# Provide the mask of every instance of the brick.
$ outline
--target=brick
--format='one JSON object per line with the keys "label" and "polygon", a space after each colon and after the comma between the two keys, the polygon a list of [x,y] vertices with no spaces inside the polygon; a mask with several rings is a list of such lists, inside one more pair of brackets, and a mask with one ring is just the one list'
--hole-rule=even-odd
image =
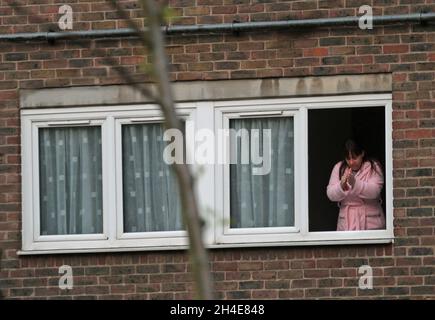
{"label": "brick", "polygon": [[[258,289],[263,289],[264,287],[263,281],[241,281],[239,284],[239,289],[241,290]],[[266,285],[266,289],[268,289],[267,287]]]}
{"label": "brick", "polygon": [[251,295],[249,291],[229,291],[226,293],[226,297],[229,299],[250,299],[251,297]]}
{"label": "brick", "polygon": [[431,267],[430,266],[426,267],[411,267],[411,274],[414,275],[431,275],[435,273],[435,267]]}
{"label": "brick", "polygon": [[[228,72],[226,71],[222,71],[218,72],[209,72],[204,75],[203,79],[206,80],[219,80],[228,79],[230,78]],[[237,78],[236,76],[235,78]]]}
{"label": "brick", "polygon": [[187,290],[186,288],[186,284],[184,283],[162,283],[162,292],[182,292]]}
{"label": "brick", "polygon": [[259,271],[257,272],[253,272],[252,275],[252,279],[255,280],[273,280],[277,278],[277,273],[274,271]]}
{"label": "brick", "polygon": [[433,255],[433,248],[427,247],[412,247],[414,248],[409,248],[408,251],[410,256],[420,256],[429,255]]}
{"label": "brick", "polygon": [[235,6],[226,5],[228,6],[215,6],[211,8],[212,12],[212,14],[235,14],[237,11],[237,6],[233,5]]}
{"label": "brick", "polygon": [[236,62],[235,61],[231,62],[216,62],[215,65],[215,69],[218,70],[232,70],[239,69],[240,67],[240,62]]}
{"label": "brick", "polygon": [[407,209],[407,215],[413,217],[419,217],[432,216],[433,214],[433,208],[409,208],[411,209]]}
{"label": "brick", "polygon": [[184,14],[187,16],[195,16],[208,15],[210,12],[210,7],[208,6],[198,6],[196,7],[191,7],[187,8],[184,10]]}
{"label": "brick", "polygon": [[215,52],[219,52],[228,51],[233,52],[237,50],[237,43],[226,43],[222,44],[213,44],[212,47],[212,51]]}
{"label": "brick", "polygon": [[228,291],[231,290],[237,290],[238,288],[238,283],[234,281],[220,281],[222,282],[217,282],[214,287],[215,287],[216,290]]}
{"label": "brick", "polygon": [[304,10],[317,9],[317,3],[314,1],[295,1],[297,2],[292,2],[292,10]]}
{"label": "brick", "polygon": [[344,59],[344,57],[326,57],[321,59],[322,63],[322,64],[329,65],[338,65],[343,63]]}
{"label": "brick", "polygon": [[420,177],[431,176],[432,174],[432,169],[430,168],[421,168],[417,169],[410,169],[406,171],[406,176],[409,177]]}
{"label": "brick", "polygon": [[298,280],[292,280],[291,283],[291,288],[311,288],[316,286],[316,281],[313,279],[302,279]]}
{"label": "brick", "polygon": [[7,61],[22,61],[27,59],[27,53],[6,53],[4,56],[4,60]]}
{"label": "brick", "polygon": [[215,262],[212,267],[212,270],[217,271],[237,271],[238,267],[236,262]]}
{"label": "brick", "polygon": [[321,288],[325,288],[342,287],[343,285],[343,280],[341,279],[336,279],[330,278],[328,279],[319,279],[318,282],[318,287]]}
{"label": "brick", "polygon": [[432,189],[428,188],[416,188],[414,189],[408,189],[407,192],[407,196],[409,197],[413,197],[418,196],[416,197],[432,196]]}
{"label": "brick", "polygon": [[290,287],[290,281],[288,280],[278,280],[276,281],[266,281],[265,284],[265,289],[285,289],[289,289]]}
{"label": "brick", "polygon": [[272,261],[268,262],[265,262],[264,265],[264,269],[267,270],[288,270],[289,268],[289,261]]}
{"label": "brick", "polygon": [[130,266],[112,266],[111,269],[111,274],[114,275],[120,275],[133,274],[134,272],[134,267]]}
{"label": "brick", "polygon": [[0,63],[0,71],[13,70],[15,70],[15,63]]}
{"label": "brick", "polygon": [[[319,45],[319,43],[317,39],[296,39],[295,41],[294,39],[293,46],[295,48],[311,48],[318,47]],[[305,53],[305,50],[304,51]]]}
{"label": "brick", "polygon": [[256,290],[252,292],[252,298],[255,299],[265,300],[266,299],[277,299],[278,297],[278,293],[277,291],[263,290]]}
{"label": "brick", "polygon": [[240,262],[238,265],[238,269],[241,271],[249,271],[262,270],[263,268],[263,262]]}
{"label": "brick", "polygon": [[336,46],[345,45],[345,43],[346,39],[343,37],[331,37],[329,38],[321,38],[319,41],[320,46],[326,47],[329,46]]}
{"label": "brick", "polygon": [[383,47],[383,51],[385,54],[396,53],[405,53],[409,52],[409,45],[405,44],[399,45],[395,44],[393,45],[384,45]]}
{"label": "brick", "polygon": [[183,72],[185,73],[181,73],[177,74],[177,80],[181,81],[185,81],[202,80],[203,78],[203,73],[199,72]]}
{"label": "brick", "polygon": [[309,49],[305,49],[303,54],[307,57],[314,56],[324,56],[328,55],[328,48],[311,48]]}
{"label": "brick", "polygon": [[187,63],[194,62],[198,61],[198,55],[196,54],[176,54],[174,55],[173,56],[173,62],[176,63]]}
{"label": "brick", "polygon": [[249,59],[249,53],[247,52],[228,52],[227,55],[226,59],[229,60],[245,60]]}
{"label": "brick", "polygon": [[279,298],[282,299],[299,299],[303,297],[304,295],[304,291],[301,289],[293,289],[291,290],[279,290]]}
{"label": "brick", "polygon": [[331,290],[322,288],[323,289],[307,289],[305,290],[305,294],[307,298],[311,298],[326,297],[330,297],[331,295]]}
{"label": "brick", "polygon": [[411,295],[434,295],[435,293],[435,286],[431,285],[432,286],[423,286],[411,287]]}
{"label": "brick", "polygon": [[389,287],[385,288],[385,294],[388,295],[408,295],[409,293],[409,288],[407,287]]}
{"label": "brick", "polygon": [[10,289],[10,295],[13,297],[29,297],[34,295],[34,289],[32,288],[12,288],[14,289]]}
{"label": "brick", "polygon": [[[193,53],[210,52],[211,50],[211,45],[209,44],[197,44],[193,45],[189,45],[185,46],[185,49],[186,53]],[[178,52],[176,53],[181,53],[179,52]]]}
{"label": "brick", "polygon": [[188,66],[188,70],[191,71],[212,71],[213,69],[213,63],[209,62],[205,62],[207,63],[189,63]]}
{"label": "brick", "polygon": [[154,283],[150,284],[137,284],[136,286],[136,290],[138,293],[142,293],[157,292],[161,291],[161,287],[160,289],[161,284],[157,283]]}
{"label": "brick", "polygon": [[331,290],[331,296],[334,297],[352,297],[356,296],[356,292],[357,290],[353,288],[337,288]]}
{"label": "brick", "polygon": [[162,270],[163,273],[175,273],[186,272],[186,264],[165,264],[167,265],[163,265]]}
{"label": "brick", "polygon": [[315,65],[319,65],[320,61],[320,59],[318,58],[300,58],[293,60],[295,61],[294,64],[296,67],[311,66]]}

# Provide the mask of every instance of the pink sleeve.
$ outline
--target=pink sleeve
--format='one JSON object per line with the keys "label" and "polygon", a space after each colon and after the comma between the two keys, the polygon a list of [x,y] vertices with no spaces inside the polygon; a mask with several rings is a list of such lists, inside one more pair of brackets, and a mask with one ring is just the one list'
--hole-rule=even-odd
{"label": "pink sleeve", "polygon": [[377,164],[375,164],[376,170],[372,170],[371,174],[367,182],[361,180],[357,178],[355,180],[355,185],[351,193],[361,198],[368,199],[374,199],[378,198],[382,189],[383,185],[383,177],[381,169]]}
{"label": "pink sleeve", "polygon": [[349,191],[344,191],[341,186],[339,176],[339,170],[341,162],[338,162],[334,167],[331,174],[328,186],[327,187],[327,194],[328,198],[332,201],[337,202],[342,200],[348,195]]}

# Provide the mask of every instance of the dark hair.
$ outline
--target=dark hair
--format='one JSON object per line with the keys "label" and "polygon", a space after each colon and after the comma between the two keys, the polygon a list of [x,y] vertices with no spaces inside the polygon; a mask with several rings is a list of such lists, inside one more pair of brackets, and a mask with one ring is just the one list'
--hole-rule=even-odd
{"label": "dark hair", "polygon": [[339,171],[339,178],[340,180],[344,173],[347,166],[346,159],[350,153],[353,156],[359,156],[364,153],[363,159],[362,160],[362,164],[366,162],[370,162],[371,168],[373,170],[377,171],[376,166],[377,164],[380,168],[381,167],[380,162],[375,159],[371,157],[369,157],[366,151],[366,150],[361,143],[354,139],[347,139],[344,144],[344,147],[342,151],[343,161],[342,159]]}

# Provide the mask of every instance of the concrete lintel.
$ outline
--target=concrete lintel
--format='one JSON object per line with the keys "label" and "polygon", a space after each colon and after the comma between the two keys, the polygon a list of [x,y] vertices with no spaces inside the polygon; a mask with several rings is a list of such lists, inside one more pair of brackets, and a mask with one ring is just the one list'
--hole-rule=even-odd
{"label": "concrete lintel", "polygon": [[[391,74],[382,74],[350,75],[324,76],[316,76],[292,78],[251,79],[203,81],[173,82],[173,90],[176,101],[194,101],[246,99],[277,97],[311,96],[392,92],[392,79]],[[130,85],[112,85],[108,86],[91,86],[58,88],[30,89],[20,90],[20,108],[63,107],[94,106],[103,105],[137,104],[153,102],[148,98],[144,97]]]}

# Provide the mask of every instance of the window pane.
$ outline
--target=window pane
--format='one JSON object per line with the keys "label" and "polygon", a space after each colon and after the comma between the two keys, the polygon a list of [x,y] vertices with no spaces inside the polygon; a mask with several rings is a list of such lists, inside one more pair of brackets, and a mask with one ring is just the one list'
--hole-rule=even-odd
{"label": "window pane", "polygon": [[[294,225],[294,160],[293,117],[281,117],[279,118],[245,119],[238,119],[230,120],[230,128],[240,133],[237,137],[231,135],[230,143],[232,159],[237,160],[235,164],[230,164],[230,196],[231,228],[277,227]],[[260,151],[260,156],[267,156],[267,152],[263,153],[263,144],[267,150],[267,142],[264,129],[270,129],[270,171],[263,175],[253,174],[253,169],[263,166],[253,163],[251,155],[252,148],[257,144]],[[243,143],[241,137],[243,128],[249,133],[249,140],[245,139]],[[255,141],[252,137],[255,131],[259,133],[259,139]],[[247,154],[249,158],[249,164],[242,160]]]}
{"label": "window pane", "polygon": [[40,128],[39,133],[40,203],[40,215],[41,221],[40,230],[42,235],[84,234],[101,233],[103,221],[102,214],[102,180],[101,127],[75,127],[73,128]]}
{"label": "window pane", "polygon": [[163,152],[168,143],[163,140],[163,126],[159,123],[145,124],[123,125],[122,130],[123,156],[123,184],[124,232],[174,231],[182,229],[181,205],[176,178],[172,168],[163,161]]}

